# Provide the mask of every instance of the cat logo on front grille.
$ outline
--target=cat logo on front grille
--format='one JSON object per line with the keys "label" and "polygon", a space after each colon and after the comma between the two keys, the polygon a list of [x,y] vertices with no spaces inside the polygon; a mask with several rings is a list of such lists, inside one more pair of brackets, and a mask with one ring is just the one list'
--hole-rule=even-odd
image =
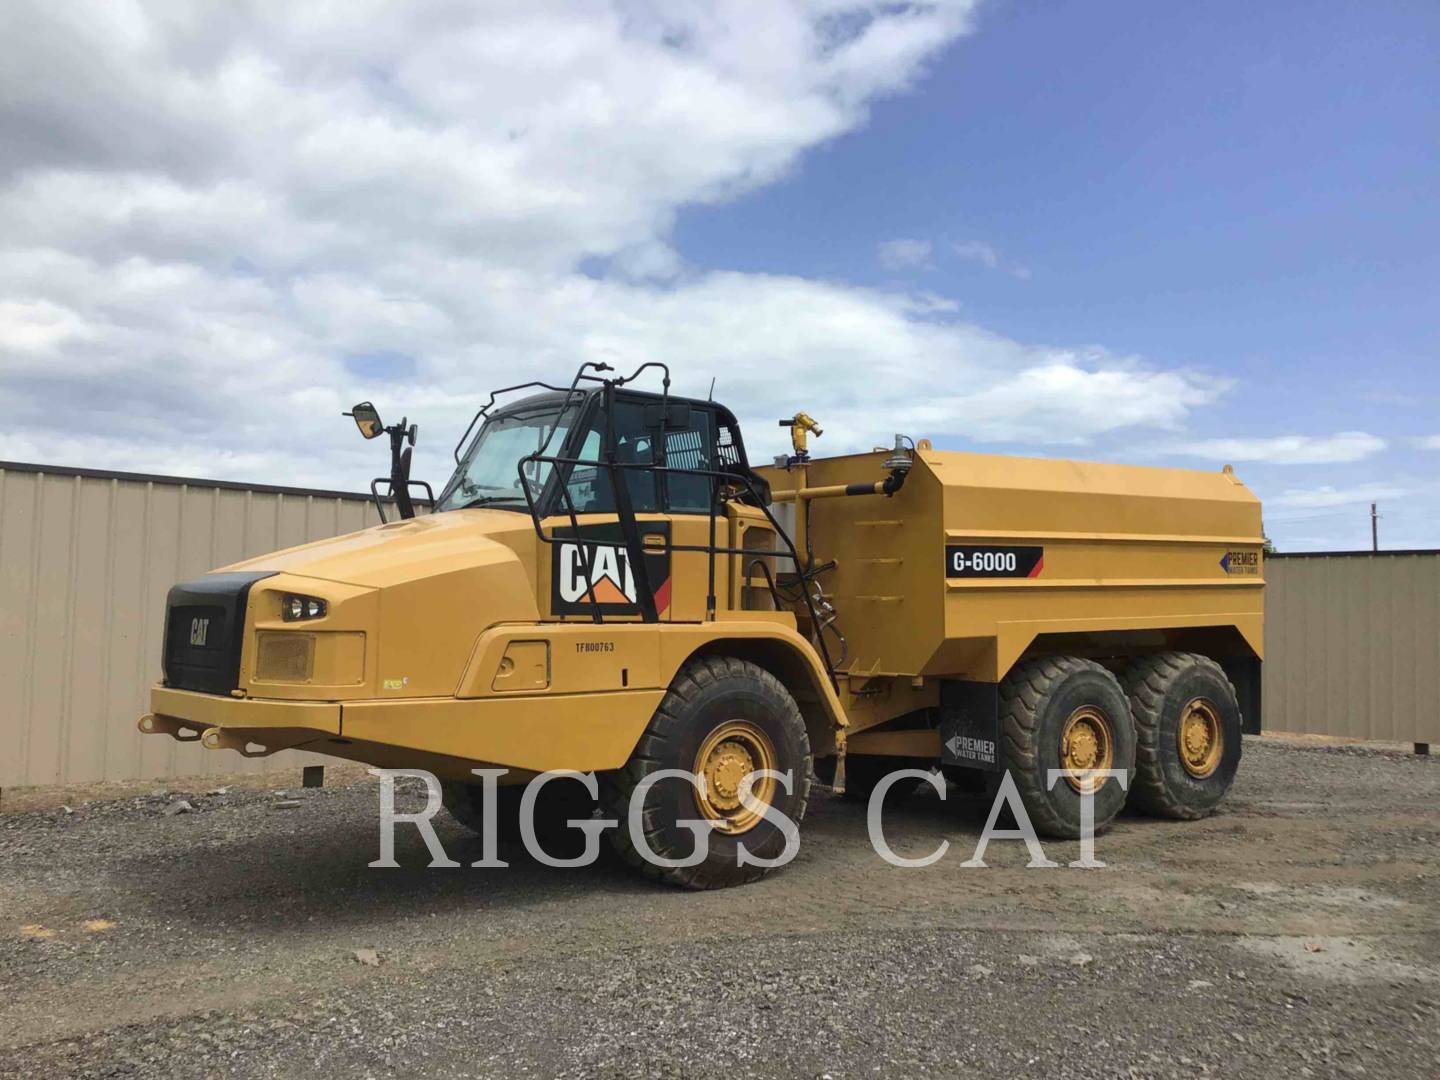
{"label": "cat logo on front grille", "polygon": [[192,646],[204,647],[206,644],[210,619],[197,617],[192,619],[190,631],[190,642]]}

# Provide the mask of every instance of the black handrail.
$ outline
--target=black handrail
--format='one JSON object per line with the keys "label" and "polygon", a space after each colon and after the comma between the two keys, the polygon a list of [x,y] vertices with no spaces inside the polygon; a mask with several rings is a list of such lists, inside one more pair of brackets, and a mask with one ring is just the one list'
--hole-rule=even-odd
{"label": "black handrail", "polygon": [[[595,591],[590,553],[580,539],[580,530],[576,509],[570,495],[567,475],[560,486],[571,524],[577,540],[577,548],[592,604],[592,619],[597,624],[603,624],[603,617]],[[548,448],[578,389],[578,385],[582,378],[594,381],[595,376],[585,376],[586,369],[592,367],[598,372],[612,370],[609,365],[597,362],[584,362],[578,368],[564,399],[536,453],[541,454]],[[524,474],[524,458],[517,465],[523,492],[533,520],[536,514],[530,490],[530,481]],[[653,612],[653,597],[649,609]]]}
{"label": "black handrail", "polygon": [[518,390],[536,387],[557,392],[565,392],[566,388],[554,386],[542,381],[532,381],[525,383],[499,389],[491,392],[488,401],[474,415],[453,450],[453,456],[458,465],[460,458],[460,451],[473,430],[477,422],[488,415],[488,410],[493,407],[497,398],[501,395]]}
{"label": "black handrail", "polygon": [[[598,362],[584,362],[579,366],[570,387],[559,387],[540,380],[535,380],[491,391],[487,401],[474,415],[454,448],[453,456],[458,465],[460,458],[460,451],[479,420],[486,417],[500,395],[534,387],[568,395],[557,417],[557,424],[582,378],[588,381],[605,381],[596,377],[583,374],[588,367],[600,372],[613,370],[610,365]],[[627,379],[618,380],[617,385],[634,380],[647,366],[665,366],[656,362],[650,362],[643,365]],[[542,450],[548,446],[549,439],[553,436],[555,424],[551,428],[542,446]],[[668,368],[666,368],[666,386],[668,391]]]}
{"label": "black handrail", "polygon": [[[394,502],[399,506],[399,501],[395,494],[395,487],[393,479],[385,476],[372,479],[370,486],[372,501],[376,508],[382,524],[389,524],[388,519],[383,507],[383,502],[387,499]],[[427,494],[427,500],[433,512],[436,500],[431,486],[427,481],[411,479],[408,484],[422,486]],[[379,491],[379,486],[382,482],[391,484],[391,493],[386,496],[382,496]],[[402,513],[402,519],[406,516]]]}
{"label": "black handrail", "polygon": [[[479,420],[486,417],[500,395],[534,387],[568,395],[563,405],[568,405],[572,394],[576,391],[579,381],[607,381],[584,373],[588,367],[601,372],[614,370],[610,365],[598,362],[585,362],[579,367],[570,387],[561,387],[539,380],[534,380],[491,391],[487,402],[475,413],[451,453],[458,465],[460,452]],[[670,374],[668,365],[659,361],[649,361],[641,364],[631,375],[613,380],[615,386],[622,386],[634,381],[647,369],[654,367],[664,370],[662,402],[668,401]]]}
{"label": "black handrail", "polygon": [[[605,469],[613,485],[618,485],[618,472],[626,470],[711,477],[710,543],[706,545],[669,545],[668,550],[707,553],[711,594],[707,598],[707,619],[714,619],[714,563],[716,555],[742,555],[788,559],[795,565],[802,598],[816,633],[814,643],[819,651],[832,686],[836,688],[834,667],[821,628],[821,621],[807,585],[814,575],[806,569],[794,541],[761,498],[750,478],[740,474],[712,469],[690,469],[644,463],[624,463],[547,455],[538,452],[518,459],[517,470],[537,539],[546,544],[564,543],[570,538],[547,536],[542,526],[540,512],[523,473],[527,464],[550,464],[564,500],[577,546],[581,552],[594,621],[603,624],[603,617],[590,573],[587,545],[629,549],[626,541],[582,538],[575,506],[569,492],[568,477],[576,466]],[[776,533],[785,543],[789,554],[772,550],[724,547],[714,543],[715,520],[720,501],[718,481],[744,487]],[[657,621],[647,617],[642,607],[642,618],[646,621]]]}
{"label": "black handrail", "polygon": [[[706,477],[709,481],[709,542],[705,545],[669,545],[667,551],[705,552],[708,572],[706,619],[713,622],[716,614],[715,559],[720,554],[789,559],[794,564],[802,598],[814,632],[814,639],[833,687],[837,688],[834,665],[824,638],[824,627],[807,584],[826,568],[814,568],[813,557],[803,562],[792,538],[776,518],[748,476],[722,470],[673,468],[667,462],[665,436],[671,378],[668,365],[659,361],[642,362],[629,376],[610,378],[586,373],[614,371],[608,364],[590,361],[581,364],[567,389],[536,380],[495,391],[475,415],[455,448],[454,456],[459,463],[460,450],[479,420],[487,416],[498,395],[535,386],[566,395],[537,451],[517,460],[517,475],[537,537],[544,544],[563,543],[565,538],[546,536],[526,466],[552,465],[552,482],[559,486],[562,505],[571,527],[588,588],[592,620],[601,625],[604,620],[593,577],[589,546],[625,549],[629,557],[642,621],[658,622],[628,489],[621,481],[623,470]],[[663,371],[660,420],[659,463],[621,463],[614,458],[612,421],[613,390],[634,381],[650,367]],[[582,381],[601,383],[604,388],[603,409],[607,419],[606,460],[591,460],[546,454],[562,420],[574,402]],[[722,483],[744,488],[751,502],[760,509],[789,552],[722,546],[715,542]],[[570,477],[577,466],[604,469],[616,495],[616,515],[623,538],[619,540],[588,539],[581,536],[578,511],[569,490]],[[769,573],[765,574],[778,609],[786,604]]]}
{"label": "black handrail", "polygon": [[[602,372],[614,370],[608,365],[600,362],[586,361],[579,366],[569,387],[559,387],[537,380],[492,391],[486,403],[477,411],[455,448],[454,456],[458,466],[460,462],[460,449],[481,417],[488,417],[488,412],[499,395],[532,387],[538,387],[566,395],[542,440],[537,454],[542,453],[548,448],[578,391],[578,385],[581,380],[605,382],[605,380],[585,374],[587,368]],[[588,552],[582,543],[578,548],[586,581],[591,583],[591,594],[593,599],[592,569]],[[525,495],[533,517],[534,511],[530,490],[530,479],[525,476],[523,466],[525,459],[521,459],[519,470],[520,486]],[[568,485],[561,485],[571,522],[578,538],[579,530],[576,512],[568,492]],[[597,603],[592,613],[595,623],[604,622]],[[449,494],[448,486],[442,493],[442,498]],[[668,391],[668,368],[666,383]]]}
{"label": "black handrail", "polygon": [[[608,466],[607,472],[611,481],[618,523],[625,543],[636,600],[645,622],[658,622],[658,617],[649,580],[648,568],[645,563],[628,484],[616,483],[617,448],[614,415],[615,382],[606,382],[603,390],[602,409],[606,420],[601,452]],[[592,599],[598,605],[593,582],[587,577]],[[577,533],[576,542],[583,547],[583,541]]]}

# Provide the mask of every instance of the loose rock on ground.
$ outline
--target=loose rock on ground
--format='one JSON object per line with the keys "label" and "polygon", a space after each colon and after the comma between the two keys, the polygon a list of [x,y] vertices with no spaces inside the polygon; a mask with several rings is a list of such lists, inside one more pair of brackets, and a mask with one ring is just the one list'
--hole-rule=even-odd
{"label": "loose rock on ground", "polygon": [[[1251,738],[1236,788],[1217,816],[1192,824],[1125,817],[1096,844],[1106,869],[1026,869],[1023,844],[992,841],[985,870],[962,868],[985,822],[985,807],[924,795],[886,815],[892,847],[914,857],[949,839],[948,855],[926,869],[892,869],[869,848],[863,809],[817,791],[796,863],[754,886],[697,895],[648,886],[608,860],[585,870],[548,870],[511,851],[509,870],[435,869],[413,828],[397,833],[398,870],[369,869],[378,854],[376,788],[372,782],[283,794],[287,813],[266,813],[282,795],[212,786],[0,815],[0,1077],[413,1076],[1251,1076],[1433,1077],[1440,1057],[1440,762],[1391,753],[1341,752]],[[479,842],[442,817],[436,827],[452,859],[479,859]],[[1053,843],[1045,851],[1062,864],[1078,857],[1078,845]],[[400,810],[419,808],[421,795],[401,787]]]}

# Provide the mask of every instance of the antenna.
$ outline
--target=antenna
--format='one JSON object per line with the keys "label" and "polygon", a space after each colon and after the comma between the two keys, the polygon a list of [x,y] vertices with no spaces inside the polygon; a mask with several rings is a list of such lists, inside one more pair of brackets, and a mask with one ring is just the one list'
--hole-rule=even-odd
{"label": "antenna", "polygon": [[714,402],[713,395],[715,384],[716,379],[712,375],[712,381],[707,400]]}

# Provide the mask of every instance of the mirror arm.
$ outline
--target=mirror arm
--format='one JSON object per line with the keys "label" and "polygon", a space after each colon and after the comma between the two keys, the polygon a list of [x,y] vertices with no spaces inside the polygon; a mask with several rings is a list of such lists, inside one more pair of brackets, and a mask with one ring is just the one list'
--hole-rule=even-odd
{"label": "mirror arm", "polygon": [[409,519],[415,516],[414,506],[409,491],[409,476],[411,457],[405,446],[407,438],[413,447],[416,428],[407,424],[408,418],[403,418],[400,423],[386,429],[391,441],[391,480],[392,496],[396,502],[397,511],[401,519]]}

